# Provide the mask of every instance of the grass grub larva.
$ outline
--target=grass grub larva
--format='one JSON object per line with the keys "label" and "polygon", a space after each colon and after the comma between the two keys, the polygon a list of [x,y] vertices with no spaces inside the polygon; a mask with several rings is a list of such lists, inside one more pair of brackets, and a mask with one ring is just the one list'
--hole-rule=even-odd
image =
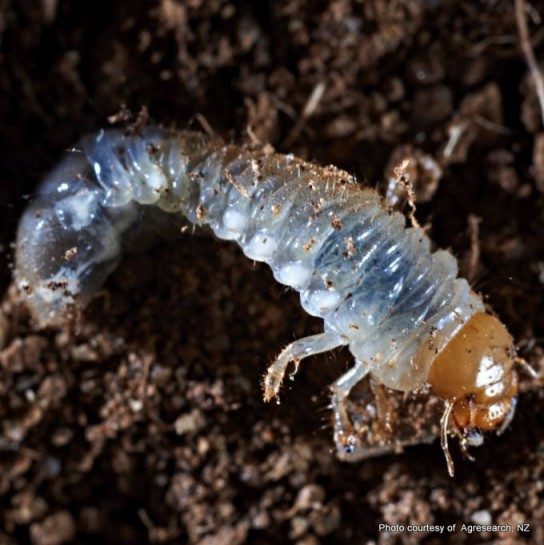
{"label": "grass grub larva", "polygon": [[324,320],[324,332],[298,340],[286,347],[268,369],[264,381],[265,401],[276,399],[289,364],[298,366],[302,359],[346,345],[354,356],[354,366],[331,386],[335,444],[341,459],[360,459],[362,447],[350,419],[347,402],[351,389],[368,375],[387,388],[408,392],[427,386],[446,403],[441,423],[441,441],[451,475],[454,469],[447,443],[448,431],[458,434],[462,447],[481,444],[483,431],[504,429],[513,415],[517,393],[516,356],[511,335],[497,318],[487,312],[481,299],[458,274],[456,259],[447,251],[430,252],[430,241],[422,230],[406,227],[404,215],[388,210],[375,190],[361,187],[349,174],[332,166],[321,167],[291,156],[233,146],[197,132],[178,132],[149,126],[136,135],[127,136],[119,129],[102,130],[83,139],[79,151],[70,152],[42,184],[36,199],[29,205],[20,222],[17,239],[15,278],[35,315],[45,324],[65,319],[69,304],[84,305],[120,261],[123,240],[134,231],[147,227],[139,224],[142,209],[165,213],[176,223],[181,214],[196,225],[208,225],[218,238],[236,241],[250,259],[267,263],[278,281],[298,291],[305,311]]}

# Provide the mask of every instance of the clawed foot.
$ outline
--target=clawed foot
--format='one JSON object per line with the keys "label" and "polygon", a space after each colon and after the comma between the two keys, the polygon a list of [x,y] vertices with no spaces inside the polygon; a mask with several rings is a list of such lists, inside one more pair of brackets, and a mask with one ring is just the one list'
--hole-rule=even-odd
{"label": "clawed foot", "polygon": [[274,364],[268,369],[263,381],[263,398],[265,402],[269,402],[275,398],[279,403],[278,396],[284,378],[285,372],[284,370],[278,371],[274,370]]}
{"label": "clawed foot", "polygon": [[360,458],[362,452],[363,446],[359,437],[354,432],[352,428],[347,434],[344,430],[335,430],[334,437],[336,448],[337,457],[343,461],[354,461]]}
{"label": "clawed foot", "polygon": [[298,369],[301,360],[307,357],[334,349],[346,343],[345,339],[336,333],[330,332],[325,332],[320,334],[297,340],[286,347],[279,355],[275,361],[268,369],[263,381],[263,393],[264,401],[268,402],[277,398],[289,364],[294,363],[294,370],[289,374],[292,380]]}
{"label": "clawed foot", "polygon": [[333,393],[332,402],[334,425],[334,440],[336,447],[337,456],[340,460],[347,461],[355,461],[359,456],[363,447],[359,435],[356,431],[351,420],[346,407],[347,402],[347,398],[343,398]]}
{"label": "clawed foot", "polygon": [[[276,368],[276,364],[272,364],[267,371],[264,380],[264,390],[263,397],[265,402],[268,402],[275,398],[279,403],[278,397],[285,375],[287,365],[283,366],[279,369]],[[289,374],[289,378],[293,381],[299,367],[300,360],[291,360],[295,367],[293,371]],[[292,362],[288,361],[287,364]]]}
{"label": "clawed foot", "polygon": [[331,386],[332,394],[331,402],[333,411],[334,425],[334,438],[337,449],[337,455],[342,460],[348,461],[357,459],[361,453],[362,445],[359,437],[354,428],[347,409],[348,399],[349,394],[354,386],[364,378],[368,372],[365,365],[357,361],[354,366]]}

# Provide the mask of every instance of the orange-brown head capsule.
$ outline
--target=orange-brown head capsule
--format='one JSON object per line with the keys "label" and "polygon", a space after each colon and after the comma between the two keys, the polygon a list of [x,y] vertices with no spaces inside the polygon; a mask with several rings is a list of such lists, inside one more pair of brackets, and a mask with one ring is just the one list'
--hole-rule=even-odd
{"label": "orange-brown head capsule", "polygon": [[513,368],[515,364],[515,352],[512,338],[503,324],[493,316],[479,311],[470,319],[450,341],[434,360],[428,376],[428,381],[434,393],[446,400],[451,406],[451,419],[468,444],[477,445],[481,443],[481,431],[499,430],[508,424],[514,411],[517,392],[517,376]]}

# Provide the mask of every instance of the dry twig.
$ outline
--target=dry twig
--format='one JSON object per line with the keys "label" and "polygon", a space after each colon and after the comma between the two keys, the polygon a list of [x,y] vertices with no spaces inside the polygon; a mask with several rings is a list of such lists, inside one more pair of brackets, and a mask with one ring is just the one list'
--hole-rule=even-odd
{"label": "dry twig", "polygon": [[542,74],[535,57],[533,49],[531,45],[526,17],[525,15],[526,7],[524,0],[515,0],[515,11],[520,40],[520,45],[526,60],[526,62],[535,85],[536,92],[540,107],[543,127],[544,127],[544,80]]}
{"label": "dry twig", "polygon": [[309,98],[306,103],[302,112],[290,133],[284,143],[284,147],[289,147],[297,138],[302,130],[305,123],[313,114],[323,96],[326,86],[324,82],[319,82],[314,88]]}

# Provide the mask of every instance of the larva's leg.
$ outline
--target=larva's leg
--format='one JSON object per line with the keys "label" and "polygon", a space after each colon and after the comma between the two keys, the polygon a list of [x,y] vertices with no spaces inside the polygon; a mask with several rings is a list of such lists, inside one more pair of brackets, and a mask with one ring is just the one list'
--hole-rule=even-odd
{"label": "larva's leg", "polygon": [[264,400],[268,402],[278,395],[287,368],[290,362],[294,362],[295,368],[291,375],[291,379],[297,371],[301,360],[307,357],[332,350],[348,343],[340,334],[333,332],[325,332],[323,333],[300,339],[290,344],[282,351],[274,362],[268,369],[264,381]]}
{"label": "larva's leg", "polygon": [[368,369],[363,362],[356,361],[355,365],[347,372],[343,375],[331,386],[332,394],[332,403],[334,423],[334,438],[341,455],[351,455],[357,447],[357,442],[353,432],[353,427],[346,408],[346,401],[353,387],[363,379],[368,373]]}

